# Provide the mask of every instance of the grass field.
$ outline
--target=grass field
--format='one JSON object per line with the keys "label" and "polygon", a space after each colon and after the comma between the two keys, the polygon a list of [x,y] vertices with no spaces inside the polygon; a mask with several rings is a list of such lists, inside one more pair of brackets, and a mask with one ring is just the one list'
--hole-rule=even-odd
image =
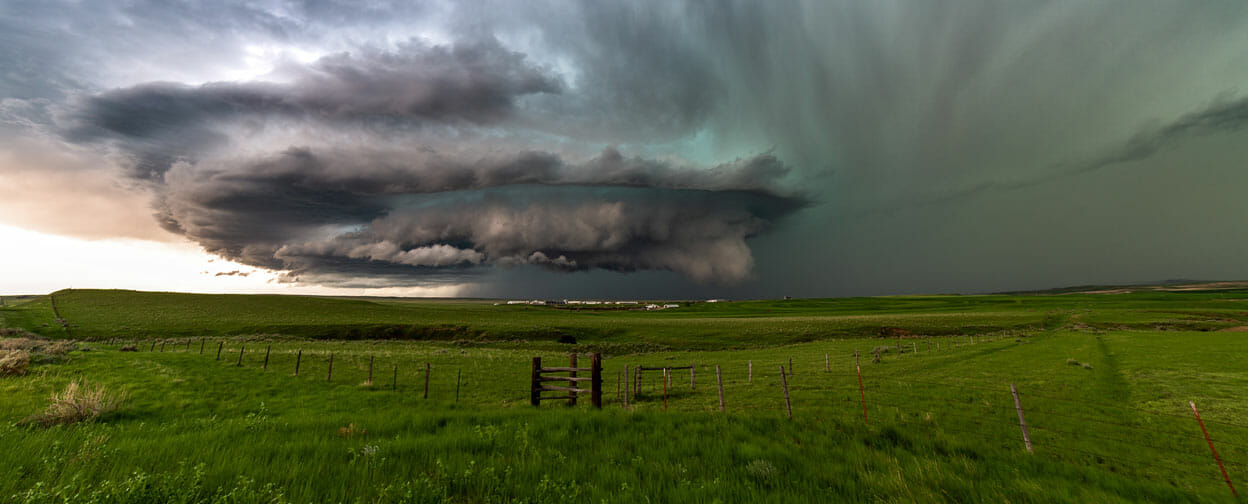
{"label": "grass field", "polygon": [[[24,376],[0,377],[0,499],[18,502],[804,502],[852,501],[1067,502],[1234,502],[1188,405],[1196,402],[1233,482],[1248,474],[1248,333],[1218,330],[1248,325],[1248,291],[1039,296],[938,296],[697,304],[663,312],[594,312],[464,301],[430,301],[191,295],[105,291],[62,291],[50,296],[6,301],[0,325],[24,328],[48,337],[87,340],[64,356],[39,359]],[[605,407],[528,404],[530,359],[566,363],[568,352],[604,353]],[[119,411],[93,422],[44,428],[20,422],[44,409],[50,395],[79,379],[129,396]],[[625,366],[696,366],[696,387],[690,388],[688,370],[675,373],[665,401],[659,372],[648,372],[628,409],[617,396],[617,380]],[[1019,389],[1035,453],[1026,453],[1009,384]],[[791,361],[792,420],[787,418],[779,369]],[[853,354],[860,351],[868,425],[865,421]],[[722,371],[726,411],[719,411],[715,367]],[[875,364],[868,352],[879,345],[893,347]],[[429,398],[423,398],[425,364],[430,366]]]}

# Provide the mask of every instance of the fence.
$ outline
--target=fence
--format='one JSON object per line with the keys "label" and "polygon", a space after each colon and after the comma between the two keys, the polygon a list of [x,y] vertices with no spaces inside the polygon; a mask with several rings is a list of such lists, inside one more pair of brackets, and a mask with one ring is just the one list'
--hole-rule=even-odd
{"label": "fence", "polygon": [[[1223,406],[1210,418],[1197,404],[1175,398],[1165,402],[1174,408],[1140,407],[1122,402],[1089,401],[1073,390],[1055,390],[994,380],[934,374],[930,370],[918,377],[895,368],[886,373],[872,372],[882,367],[860,364],[858,352],[840,357],[821,352],[817,355],[795,354],[806,371],[795,375],[793,359],[777,359],[779,366],[754,368],[752,359],[732,365],[691,363],[687,366],[625,364],[617,374],[616,404],[634,411],[657,396],[642,394],[645,371],[663,371],[663,388],[668,391],[676,371],[690,370],[690,390],[682,393],[685,407],[700,400],[696,390],[696,368],[716,367],[717,394],[702,395],[701,408],[726,412],[770,404],[790,418],[840,418],[896,428],[926,430],[926,435],[976,439],[978,443],[1023,451],[1042,457],[1101,468],[1114,473],[1160,479],[1183,485],[1176,478],[1215,481],[1237,495],[1233,479],[1248,472],[1248,425],[1228,420]],[[534,357],[530,371],[529,404],[539,405],[542,400],[566,400],[574,406],[578,395],[590,393],[594,407],[602,408],[602,356],[591,353],[591,367],[578,367],[576,354],[569,357],[568,367],[543,367],[541,357]],[[888,347],[889,360],[921,359],[929,355],[952,355],[964,351],[990,352],[994,341],[1012,342],[1012,338],[924,338]],[[256,355],[243,367],[270,368],[267,345],[261,357],[258,344],[252,343]],[[203,354],[206,343],[202,338],[196,350],[188,340],[173,340],[173,351]],[[371,356],[357,356],[358,375],[368,368],[367,384],[372,384]],[[305,352],[291,347],[287,352],[296,377]],[[417,386],[417,393],[429,398],[431,365],[425,362],[423,387]],[[125,347],[156,351],[167,348],[163,339]],[[328,353],[330,369],[321,377],[331,381],[340,379],[333,374],[333,353]],[[391,388],[398,390],[399,363],[395,362],[392,380]],[[243,365],[244,360],[227,353],[230,367]],[[486,367],[492,381],[503,377],[496,368]],[[502,363],[519,381],[521,368]],[[443,391],[449,397],[449,374],[444,374]],[[243,342],[228,351],[245,354]],[[226,345],[223,340],[216,349],[217,361]],[[567,392],[558,396],[544,396],[543,392]],[[741,395],[733,409],[734,393]],[[456,373],[456,401],[460,374]],[[894,354],[900,346],[905,354]]]}
{"label": "fence", "polygon": [[[543,367],[541,363],[541,357],[533,357],[532,364],[532,377],[530,391],[530,403],[534,406],[540,406],[541,400],[567,400],[569,405],[576,405],[578,393],[591,393],[591,404],[596,408],[602,408],[602,370],[600,353],[590,353],[591,363],[589,368],[577,367],[577,354],[570,354],[568,367]],[[567,392],[567,396],[549,397],[543,397],[541,393],[546,391]],[[578,382],[590,381],[590,389],[585,389],[577,386]],[[547,385],[548,382],[564,382],[568,382],[568,386]],[[592,374],[588,377],[577,377],[579,371],[586,371]],[[568,373],[568,376],[546,376],[547,373]]]}

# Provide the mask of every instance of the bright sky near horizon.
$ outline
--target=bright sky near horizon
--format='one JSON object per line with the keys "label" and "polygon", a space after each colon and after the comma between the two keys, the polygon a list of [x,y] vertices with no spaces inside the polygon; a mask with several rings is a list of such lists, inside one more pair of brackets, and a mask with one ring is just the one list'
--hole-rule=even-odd
{"label": "bright sky near horizon", "polygon": [[762,297],[989,291],[1186,278],[1248,279],[1245,269],[1248,171],[1248,3],[1135,0],[1024,2],[910,1],[720,2],[406,1],[357,3],[329,1],[16,1],[0,5],[0,293],[45,292],[72,286],[184,291],[509,297]]}

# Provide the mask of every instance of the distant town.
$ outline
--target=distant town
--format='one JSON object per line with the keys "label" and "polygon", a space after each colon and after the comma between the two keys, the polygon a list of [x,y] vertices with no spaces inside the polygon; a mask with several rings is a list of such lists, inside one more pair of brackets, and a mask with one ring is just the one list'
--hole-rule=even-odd
{"label": "distant town", "polygon": [[[495,306],[508,305],[526,305],[563,307],[572,306],[589,306],[618,309],[646,310],[650,311],[672,309],[682,307],[677,303],[666,303],[662,304],[633,301],[572,300],[564,299],[562,300],[512,300],[494,303]],[[708,299],[703,302],[712,303],[728,302],[727,299]]]}

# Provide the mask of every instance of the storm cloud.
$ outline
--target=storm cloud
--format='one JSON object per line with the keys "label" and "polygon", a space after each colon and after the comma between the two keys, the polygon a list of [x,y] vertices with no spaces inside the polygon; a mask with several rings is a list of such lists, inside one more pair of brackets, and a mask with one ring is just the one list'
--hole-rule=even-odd
{"label": "storm cloud", "polygon": [[[611,293],[721,297],[1003,290],[1064,284],[1143,281],[1174,277],[1240,278],[1248,241],[1233,219],[1248,211],[1235,189],[1247,186],[1244,82],[1248,82],[1248,4],[1122,0],[1031,2],[661,2],[576,3],[539,1],[374,3],[362,8],[331,2],[92,3],[10,2],[0,10],[0,77],[0,127],[24,139],[6,145],[60,145],[77,168],[49,167],[51,181],[112,179],[116,187],[147,199],[159,225],[219,256],[284,274],[283,281],[360,287],[471,284],[474,295],[566,296]],[[21,151],[6,159],[41,159]]]}

